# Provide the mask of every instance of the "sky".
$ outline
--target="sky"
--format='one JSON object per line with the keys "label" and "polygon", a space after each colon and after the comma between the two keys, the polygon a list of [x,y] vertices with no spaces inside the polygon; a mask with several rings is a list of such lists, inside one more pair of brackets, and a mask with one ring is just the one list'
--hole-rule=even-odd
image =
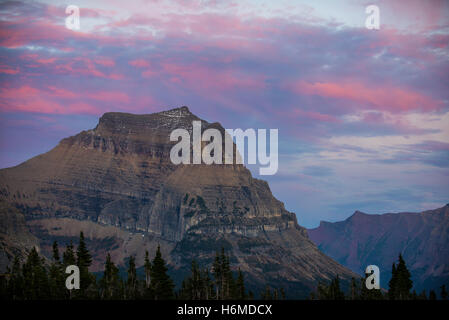
{"label": "sky", "polygon": [[[449,202],[449,3],[443,0],[347,1],[179,0],[126,0],[62,1],[0,1],[0,168],[14,166],[54,147],[61,139],[95,127],[100,116],[106,112],[152,113],[186,105],[197,116],[211,122],[219,122],[226,128],[279,128],[279,169],[276,175],[259,177],[268,181],[273,194],[297,215],[300,225],[315,228],[321,220],[336,221],[348,218],[355,210],[371,213],[419,211],[441,207]],[[80,7],[80,30],[69,30],[65,25],[67,5]],[[367,5],[378,5],[380,16],[379,30],[366,29]],[[258,178],[258,170],[251,168],[252,174]]]}

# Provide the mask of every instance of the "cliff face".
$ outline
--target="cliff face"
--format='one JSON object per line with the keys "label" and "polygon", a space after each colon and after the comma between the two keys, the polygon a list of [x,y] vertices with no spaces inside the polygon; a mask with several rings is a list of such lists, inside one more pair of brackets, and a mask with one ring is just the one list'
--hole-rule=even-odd
{"label": "cliff face", "polygon": [[25,219],[22,213],[14,207],[5,202],[0,200],[0,273],[6,273],[6,267],[12,265],[15,256],[22,260],[27,256],[28,250],[34,246],[39,249],[39,240],[33,235],[32,235],[25,221]]}
{"label": "cliff face", "polygon": [[[295,214],[288,212],[280,201],[274,198],[266,182],[253,178],[244,165],[173,165],[169,156],[173,143],[168,139],[173,129],[182,128],[192,131],[192,120],[200,120],[185,107],[148,115],[136,115],[120,113],[105,113],[96,128],[62,140],[55,148],[15,167],[0,170],[0,197],[23,211],[34,233],[44,240],[54,236],[61,241],[67,240],[82,228],[89,228],[88,237],[99,240],[111,239],[95,249],[99,260],[106,250],[113,251],[119,260],[157,242],[162,243],[171,264],[180,270],[186,269],[192,258],[208,263],[223,245],[229,250],[235,262],[252,276],[254,282],[283,282],[304,294],[320,279],[324,280],[339,274],[344,280],[355,275],[321,253],[307,237],[306,230],[298,225]],[[202,121],[202,129],[215,128],[224,132],[220,124]],[[116,229],[106,237],[96,230],[102,226]],[[61,223],[62,219],[74,221],[69,232],[65,232],[66,224]],[[44,249],[50,243],[41,243]]]}
{"label": "cliff face", "polygon": [[308,231],[310,237],[319,247],[325,253],[356,272],[362,273],[367,265],[374,264],[379,266],[381,273],[381,283],[384,287],[388,287],[388,282],[391,277],[391,271],[392,263],[397,261],[398,255],[402,254],[412,275],[415,290],[428,289],[438,289],[443,284],[449,284],[449,249],[447,245],[449,241],[449,204],[441,208],[417,213],[405,213],[374,215],[367,214],[357,211],[350,217],[344,221],[333,223],[321,222],[319,227]]}

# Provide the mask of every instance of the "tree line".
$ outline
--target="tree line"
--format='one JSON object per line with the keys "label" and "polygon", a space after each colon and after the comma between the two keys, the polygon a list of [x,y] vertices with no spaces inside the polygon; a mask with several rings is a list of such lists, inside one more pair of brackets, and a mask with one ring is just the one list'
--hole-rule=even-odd
{"label": "tree line", "polygon": [[[399,254],[398,263],[393,263],[392,268],[392,276],[389,282],[389,286],[388,290],[376,289],[367,290],[365,283],[368,277],[362,278],[358,282],[352,277],[349,292],[342,291],[339,277],[332,279],[327,285],[319,281],[316,291],[310,294],[310,298],[314,300],[437,300],[437,296],[435,290],[430,290],[428,296],[425,290],[418,294],[413,289],[413,283],[411,275],[401,254]],[[440,296],[442,300],[448,299],[448,296],[445,285],[440,286]]]}
{"label": "tree line", "polygon": [[[203,268],[193,259],[190,274],[183,280],[179,290],[175,290],[175,285],[168,273],[167,265],[158,246],[153,259],[150,259],[148,251],[146,251],[143,266],[143,277],[137,274],[135,257],[131,256],[127,259],[126,277],[122,278],[119,268],[113,262],[109,253],[107,254],[102,275],[98,278],[88,270],[92,263],[92,257],[86,245],[84,234],[80,232],[78,247],[75,248],[72,242],[67,245],[61,256],[57,241],[53,242],[51,262],[40,256],[36,248],[31,249],[23,264],[16,255],[11,267],[0,278],[0,299],[25,300],[54,299],[58,300],[75,299],[112,300],[134,300],[138,299],[159,300],[181,299],[186,300],[207,300],[254,299],[254,294],[246,289],[244,275],[239,268],[236,273],[231,270],[229,256],[225,254],[224,248],[217,252],[211,268]],[[400,254],[398,264],[393,263],[392,274],[388,291],[372,289],[368,290],[365,285],[366,277],[359,280],[352,279],[349,292],[342,292],[339,276],[327,284],[319,282],[316,291],[310,294],[310,298],[316,300],[381,300],[385,299],[396,300],[427,299],[436,300],[435,290],[430,291],[428,297],[425,291],[418,294],[411,290],[413,286],[410,273],[402,256]],[[66,280],[69,275],[65,273],[66,267],[74,264],[79,268],[80,289],[70,290],[66,288]],[[286,299],[283,288],[272,288],[267,285],[258,298],[268,300]],[[442,285],[440,295],[442,299],[447,299],[446,287]]]}
{"label": "tree line", "polygon": [[[24,300],[49,299],[81,299],[126,300],[145,299],[158,300],[181,299],[191,300],[204,299],[253,299],[253,293],[245,288],[244,274],[239,269],[236,276],[231,269],[229,256],[225,254],[224,248],[217,253],[211,269],[201,268],[195,260],[191,263],[191,274],[184,279],[179,290],[175,290],[175,285],[168,273],[167,265],[158,246],[154,258],[150,259],[148,251],[146,251],[143,265],[144,277],[138,277],[135,258],[131,255],[127,260],[127,275],[123,279],[118,268],[111,259],[111,254],[107,254],[102,275],[99,279],[89,271],[92,261],[92,256],[87,248],[83,232],[81,231],[77,248],[70,241],[61,256],[56,240],[53,244],[51,264],[39,255],[35,247],[30,251],[24,263],[16,256],[11,267],[0,278],[0,295],[1,299]],[[76,265],[79,269],[80,289],[70,290],[66,288],[66,280],[69,275],[64,272],[69,265]]]}

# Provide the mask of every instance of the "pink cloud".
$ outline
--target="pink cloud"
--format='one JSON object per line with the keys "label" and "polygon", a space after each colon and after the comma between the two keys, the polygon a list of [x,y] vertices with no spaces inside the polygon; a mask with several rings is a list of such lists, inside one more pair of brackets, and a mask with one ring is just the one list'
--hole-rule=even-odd
{"label": "pink cloud", "polygon": [[[99,114],[99,110],[94,107],[87,104],[86,103],[72,104],[68,106],[52,100],[46,97],[36,96],[28,96],[27,98],[15,100],[13,104],[4,101],[0,105],[0,110],[4,111],[17,112],[17,111],[24,112],[38,113],[57,114],[78,114],[82,113],[93,114]],[[0,93],[0,95],[3,101],[3,94],[4,93]]]}
{"label": "pink cloud", "polygon": [[[299,31],[297,24],[290,24],[286,20],[278,19],[271,19],[252,16],[241,17],[234,15],[205,12],[203,13],[185,13],[181,14],[169,13],[164,13],[163,16],[150,16],[139,14],[134,14],[126,19],[110,22],[102,27],[108,30],[113,30],[119,33],[124,30],[131,32],[138,30],[140,31],[133,34],[132,39],[136,41],[141,40],[151,41],[155,43],[159,42],[171,37],[175,38],[192,40],[193,43],[187,45],[184,49],[191,51],[196,51],[200,52],[205,46],[240,51],[248,51],[258,54],[261,52],[267,54],[275,49],[270,40],[272,36],[287,35],[297,35]],[[156,37],[150,32],[142,32],[140,26],[151,26],[154,30],[158,30],[162,37]],[[204,44],[195,44],[195,40],[200,40]],[[311,31],[301,30],[306,33]]]}
{"label": "pink cloud", "polygon": [[48,89],[50,89],[49,95],[56,97],[63,98],[73,99],[78,97],[79,95],[73,92],[62,88],[58,88],[53,86],[49,86]]}
{"label": "pink cloud", "polygon": [[65,112],[69,114],[88,114],[97,115],[102,113],[103,111],[96,107],[84,102],[78,102],[80,103],[75,103],[69,104]]}
{"label": "pink cloud", "polygon": [[39,95],[40,91],[38,89],[31,87],[27,86],[23,86],[19,88],[2,88],[0,92],[0,97],[3,99],[12,99],[20,97],[35,97]]}
{"label": "pink cloud", "polygon": [[16,20],[12,21],[0,21],[0,46],[11,48],[16,48],[35,41],[43,40],[52,42],[56,44],[58,42],[62,43],[65,40],[74,36],[74,32],[70,33],[68,32],[69,30],[63,27],[54,25],[48,22],[40,22],[21,20]]}
{"label": "pink cloud", "polygon": [[19,73],[19,69],[17,68],[13,68],[9,66],[5,65],[0,65],[0,73],[8,74],[13,75]]}
{"label": "pink cloud", "polygon": [[143,59],[137,59],[129,62],[129,64],[133,66],[142,68],[146,68],[150,66],[149,62]]}
{"label": "pink cloud", "polygon": [[96,41],[97,44],[115,44],[119,43],[123,45],[127,45],[134,40],[130,40],[128,36],[113,35],[113,36],[102,33],[85,32],[81,31],[73,31],[68,29],[63,25],[56,24],[47,20],[40,20],[24,18],[17,18],[10,21],[0,21],[0,46],[8,48],[16,48],[30,44],[40,44],[57,48],[66,52],[74,51],[74,48],[67,46],[68,40],[73,40],[77,42],[90,41]]}
{"label": "pink cloud", "polygon": [[[120,74],[114,73],[112,67],[115,63],[112,59],[108,60],[108,59],[93,60],[85,57],[77,57],[75,58],[68,59],[65,61],[61,61],[61,63],[54,66],[53,70],[57,73],[66,74],[78,75],[91,76],[108,79],[115,80],[120,80],[124,79],[124,76]],[[107,66],[107,72],[103,72],[97,68],[96,64],[99,64],[103,66]]]}
{"label": "pink cloud", "polygon": [[441,103],[435,100],[430,97],[412,90],[393,86],[383,85],[369,86],[365,85],[360,82],[351,81],[331,82],[318,82],[312,83],[300,81],[290,86],[293,91],[300,94],[311,95],[316,95],[329,98],[333,98],[352,101],[358,103],[361,107],[372,108],[379,110],[387,110],[393,112],[403,112],[413,110],[433,111],[441,108]]}
{"label": "pink cloud", "polygon": [[91,99],[100,101],[109,102],[129,103],[130,99],[129,99],[128,95],[122,92],[114,91],[98,91],[90,93],[89,93],[85,96]]}
{"label": "pink cloud", "polygon": [[101,65],[105,67],[114,67],[115,65],[115,61],[113,59],[105,57],[101,57],[103,58],[98,58],[94,59],[94,62],[97,64]]}
{"label": "pink cloud", "polygon": [[263,76],[257,76],[242,73],[236,70],[217,70],[200,65],[163,62],[161,67],[164,74],[168,76],[168,81],[176,84],[182,82],[182,83],[191,87],[202,89],[228,90],[237,88],[244,89],[260,90],[265,87],[264,78]]}
{"label": "pink cloud", "polygon": [[331,122],[335,123],[340,122],[340,120],[332,115],[325,114],[317,112],[311,111],[305,111],[300,109],[296,109],[294,110],[293,110],[292,114],[298,118],[303,119],[308,119],[320,122]]}
{"label": "pink cloud", "polygon": [[[98,102],[111,102],[124,104],[128,104],[130,100],[127,94],[121,92],[111,91],[76,92],[53,86],[49,86],[45,89],[41,89],[25,85],[17,88],[4,88],[0,89],[0,110],[5,111],[17,111],[38,113],[59,114],[93,114],[97,115],[101,113],[101,109],[94,105]],[[87,99],[94,102],[94,104],[84,101]]]}
{"label": "pink cloud", "polygon": [[150,69],[151,64],[147,61],[143,59],[138,59],[130,61],[129,60],[129,65],[134,66],[134,67],[144,69],[141,73],[141,76],[144,78],[149,78],[153,77],[157,75],[157,72],[151,68]]}
{"label": "pink cloud", "polygon": [[40,59],[34,60],[37,62],[41,64],[51,64],[53,63],[58,59],[54,58],[49,58],[47,59]]}
{"label": "pink cloud", "polygon": [[425,1],[417,0],[398,0],[392,1],[382,0],[378,0],[379,5],[387,20],[386,23],[391,24],[412,24],[413,29],[412,32],[419,31],[429,31],[438,25],[447,25],[447,21],[449,12],[449,6],[447,0],[429,0]]}

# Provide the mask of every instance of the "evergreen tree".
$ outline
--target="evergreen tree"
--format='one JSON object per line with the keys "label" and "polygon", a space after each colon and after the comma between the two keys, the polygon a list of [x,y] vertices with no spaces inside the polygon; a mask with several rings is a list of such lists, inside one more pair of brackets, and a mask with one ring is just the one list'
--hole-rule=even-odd
{"label": "evergreen tree", "polygon": [[67,245],[66,248],[65,252],[63,254],[63,262],[64,268],[70,265],[75,265],[76,261],[74,249],[72,242],[69,242],[71,243]]}
{"label": "evergreen tree", "polygon": [[236,284],[236,298],[242,300],[246,298],[244,281],[244,277],[243,274],[239,268],[238,272],[238,276]]}
{"label": "evergreen tree", "polygon": [[323,282],[318,282],[317,291],[316,295],[311,296],[313,299],[324,300],[344,300],[345,296],[343,292],[340,287],[340,280],[338,274],[334,279],[333,278],[328,286],[327,286],[322,283]]}
{"label": "evergreen tree", "polygon": [[151,272],[151,263],[149,259],[149,255],[147,250],[146,249],[145,256],[144,264],[145,278],[145,282],[146,288],[149,288],[150,286],[150,282],[151,276],[150,278]]}
{"label": "evergreen tree", "polygon": [[136,271],[135,258],[132,256],[129,257],[128,266],[127,278],[126,291],[126,298],[129,299],[136,299],[138,296],[138,281]]}
{"label": "evergreen tree", "polygon": [[434,290],[430,290],[429,295],[429,300],[436,300],[436,294]]}
{"label": "evergreen tree", "polygon": [[237,279],[234,279],[229,263],[229,257],[227,257],[223,249],[221,253],[216,252],[216,258],[212,266],[212,273],[214,277],[214,281],[212,281],[207,268],[201,270],[199,264],[194,260],[192,261],[191,270],[191,274],[183,280],[178,296],[182,299],[195,299],[207,300],[210,299],[245,299],[250,297],[246,295],[243,273],[239,269]]}
{"label": "evergreen tree", "polygon": [[202,299],[204,291],[202,275],[198,264],[194,259],[192,262],[192,274],[191,281],[192,299],[196,300],[198,299]]}
{"label": "evergreen tree", "polygon": [[20,300],[24,298],[24,287],[25,287],[23,275],[22,271],[22,267],[19,260],[18,256],[15,256],[14,258],[12,267],[11,272],[11,276],[8,282],[7,287],[7,294],[14,300]]}
{"label": "evergreen tree", "polygon": [[46,299],[50,298],[50,295],[48,283],[48,278],[43,259],[40,258],[35,247],[34,246],[28,255],[27,260],[23,266],[22,270],[24,282],[24,299],[29,300]]}
{"label": "evergreen tree", "polygon": [[92,261],[92,258],[87,248],[83,232],[81,230],[79,238],[79,244],[77,250],[77,263],[78,267],[83,268],[87,268],[91,265]]}
{"label": "evergreen tree", "polygon": [[340,280],[338,274],[331,282],[329,289],[329,298],[332,300],[344,300],[344,294],[341,290],[340,285]]}
{"label": "evergreen tree", "polygon": [[60,258],[58,245],[56,241],[55,240],[52,247],[53,257],[53,261],[56,263],[60,263]]}
{"label": "evergreen tree", "polygon": [[354,277],[352,277],[351,280],[351,289],[350,296],[351,300],[357,300],[359,298],[358,289],[356,281]]}
{"label": "evergreen tree", "polygon": [[216,256],[213,265],[214,285],[215,283],[216,294],[215,292],[216,299],[233,299],[238,295],[237,291],[238,291],[230,266],[230,258],[226,255],[223,246],[220,254],[216,251]]}
{"label": "evergreen tree", "polygon": [[184,300],[189,300],[190,294],[190,289],[188,284],[188,280],[184,279],[182,282],[180,291],[179,292],[177,295],[178,295],[179,299]]}
{"label": "evergreen tree", "polygon": [[389,290],[388,295],[390,300],[406,300],[412,298],[410,291],[413,287],[413,283],[411,279],[411,275],[406,266],[406,264],[401,254],[400,253],[399,260],[397,266],[393,263],[392,272],[392,277],[389,282]]}
{"label": "evergreen tree", "polygon": [[396,296],[397,296],[396,292],[397,288],[398,277],[395,263],[393,263],[392,268],[392,276],[389,282],[389,285],[388,296],[390,300],[395,300]]}
{"label": "evergreen tree", "polygon": [[445,285],[442,285],[441,287],[441,291],[440,295],[442,300],[446,300],[448,296]]}
{"label": "evergreen tree", "polygon": [[401,254],[399,256],[399,261],[396,272],[397,272],[398,279],[396,291],[397,297],[400,300],[406,300],[410,298],[410,291],[413,287],[413,283],[411,279],[411,275]]}
{"label": "evergreen tree", "polygon": [[201,299],[201,275],[198,264],[194,259],[191,264],[191,273],[192,271],[191,277],[187,283],[187,288],[190,292],[189,293],[190,299],[194,300],[198,300]]}
{"label": "evergreen tree", "polygon": [[146,299],[150,299],[148,300],[154,299],[154,292],[152,287],[151,286],[151,273],[152,267],[151,262],[149,258],[149,254],[147,250],[145,251],[144,268],[145,278],[143,290],[143,298]]}
{"label": "evergreen tree", "polygon": [[92,262],[92,258],[87,248],[83,232],[81,230],[79,239],[79,243],[76,254],[76,263],[79,268],[80,272],[80,288],[79,293],[82,297],[86,297],[87,290],[91,284],[95,281],[94,277],[90,274],[88,269]]}
{"label": "evergreen tree", "polygon": [[264,300],[273,300],[273,296],[271,290],[271,289],[267,284],[264,291],[262,291],[261,295],[261,299]]}
{"label": "evergreen tree", "polygon": [[[6,300],[8,297],[8,276],[4,274],[0,274],[0,300]],[[10,271],[10,270],[7,266],[6,271],[9,275]]]}
{"label": "evergreen tree", "polygon": [[208,300],[213,298],[214,289],[214,285],[211,279],[209,272],[210,271],[206,268],[204,271],[204,279],[205,295],[205,299]]}
{"label": "evergreen tree", "polygon": [[182,299],[195,300],[206,299],[206,300],[211,298],[213,287],[211,287],[211,283],[209,275],[208,270],[206,269],[202,271],[199,266],[197,262],[193,259],[191,266],[191,275],[183,281],[181,290],[179,295]]}
{"label": "evergreen tree", "polygon": [[222,277],[222,271],[221,269],[222,265],[220,257],[218,252],[217,250],[213,266],[213,273],[215,285],[215,291],[216,289],[215,295],[216,299],[222,299],[221,295],[222,289],[223,278]]}
{"label": "evergreen tree", "polygon": [[273,300],[277,300],[279,299],[279,295],[278,290],[276,287],[273,291]]}
{"label": "evergreen tree", "polygon": [[281,299],[285,300],[286,298],[286,296],[284,288],[280,288],[280,295]]}
{"label": "evergreen tree", "polygon": [[321,300],[329,300],[328,287],[324,285],[320,280],[318,283],[317,289],[317,293],[315,297],[316,299]]}
{"label": "evergreen tree", "polygon": [[229,257],[224,254],[224,248],[222,248],[222,275],[224,280],[223,285],[223,299],[230,299],[234,298],[236,289],[235,284],[235,283],[232,272],[230,266],[230,261]]}
{"label": "evergreen tree", "polygon": [[427,300],[427,297],[426,292],[427,291],[423,290],[422,291],[418,297],[418,300]]}
{"label": "evergreen tree", "polygon": [[173,293],[174,285],[171,279],[167,273],[167,269],[166,264],[162,257],[159,245],[152,263],[151,274],[151,286],[154,292],[154,298],[157,300],[166,300],[175,298]]}
{"label": "evergreen tree", "polygon": [[119,276],[119,270],[112,261],[110,254],[108,252],[106,259],[104,272],[103,277],[100,281],[100,291],[101,289],[100,297],[103,299],[120,299],[122,296],[121,292],[122,286],[121,280]]}
{"label": "evergreen tree", "polygon": [[52,299],[64,299],[66,295],[65,279],[64,274],[63,268],[61,264],[58,245],[56,241],[54,241],[53,246],[53,260],[49,272],[49,282]]}

